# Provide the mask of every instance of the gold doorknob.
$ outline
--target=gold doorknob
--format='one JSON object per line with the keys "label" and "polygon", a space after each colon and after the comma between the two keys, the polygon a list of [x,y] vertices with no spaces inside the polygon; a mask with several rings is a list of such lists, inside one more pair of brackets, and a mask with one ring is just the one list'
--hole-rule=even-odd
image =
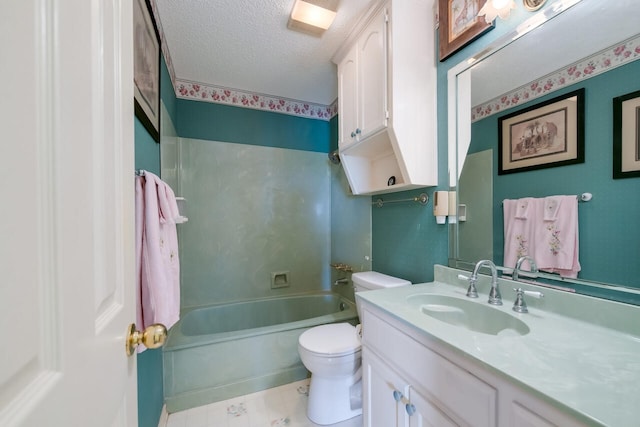
{"label": "gold doorknob", "polygon": [[167,330],[165,326],[161,324],[154,324],[149,326],[142,332],[136,330],[136,325],[132,323],[128,328],[125,346],[126,346],[126,354],[129,356],[133,355],[137,346],[142,343],[149,349],[153,349],[161,347],[165,342],[167,335]]}

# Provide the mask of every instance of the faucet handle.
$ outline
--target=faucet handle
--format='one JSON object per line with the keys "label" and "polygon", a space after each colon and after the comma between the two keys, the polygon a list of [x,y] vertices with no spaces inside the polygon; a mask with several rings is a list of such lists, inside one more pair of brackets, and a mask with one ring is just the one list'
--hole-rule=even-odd
{"label": "faucet handle", "polygon": [[544,295],[542,292],[536,291],[530,291],[527,290],[523,291],[523,293],[528,296],[535,297],[533,298],[539,299],[544,297]]}
{"label": "faucet handle", "polygon": [[516,299],[512,308],[513,311],[520,313],[528,313],[528,309],[525,301],[524,300],[524,295],[530,296],[539,299],[544,297],[544,293],[537,291],[528,291],[521,288],[512,288],[516,293]]}
{"label": "faucet handle", "polygon": [[472,298],[478,298],[477,288],[476,290],[477,275],[473,274],[469,277],[468,277],[461,275],[457,276],[460,278],[465,278],[468,280],[469,284],[466,296]]}

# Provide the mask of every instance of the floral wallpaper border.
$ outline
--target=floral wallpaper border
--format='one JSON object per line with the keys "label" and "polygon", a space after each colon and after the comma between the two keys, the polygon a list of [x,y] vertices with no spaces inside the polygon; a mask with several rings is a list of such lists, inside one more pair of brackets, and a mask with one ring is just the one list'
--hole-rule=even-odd
{"label": "floral wallpaper border", "polygon": [[337,114],[337,100],[330,105],[317,104],[283,98],[223,87],[192,82],[176,79],[175,83],[176,95],[179,98],[210,102],[268,111],[315,119],[329,120]]}
{"label": "floral wallpaper border", "polygon": [[471,117],[472,123],[498,113],[506,109],[511,108],[560,89],[564,87],[595,76],[627,63],[640,59],[640,37],[636,37],[604,50],[547,76],[523,86],[483,104],[473,107]]}

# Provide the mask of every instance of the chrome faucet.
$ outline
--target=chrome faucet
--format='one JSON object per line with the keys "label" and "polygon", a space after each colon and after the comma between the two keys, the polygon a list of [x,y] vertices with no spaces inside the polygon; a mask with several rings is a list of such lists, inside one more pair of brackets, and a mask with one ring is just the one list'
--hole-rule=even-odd
{"label": "chrome faucet", "polygon": [[518,281],[519,275],[523,262],[528,260],[530,268],[530,272],[534,273],[538,273],[538,268],[536,262],[531,256],[525,255],[518,258],[512,274],[512,278],[514,281]]}
{"label": "chrome faucet", "polygon": [[516,293],[516,298],[512,310],[519,313],[528,313],[527,305],[524,299],[524,295],[531,296],[538,299],[545,297],[543,293],[538,291],[530,291],[524,290],[520,288],[512,288]]}
{"label": "chrome faucet", "polygon": [[343,284],[347,284],[349,283],[349,279],[345,278],[341,278],[343,279],[339,279],[334,282],[333,285],[336,286]]}
{"label": "chrome faucet", "polygon": [[478,273],[481,268],[486,265],[490,268],[492,278],[491,285],[491,289],[489,293],[488,303],[494,305],[502,305],[502,300],[497,281],[497,270],[495,264],[490,260],[481,260],[476,264],[471,276],[468,278],[469,284],[466,296],[472,298],[478,298],[478,295],[476,285],[478,278]]}

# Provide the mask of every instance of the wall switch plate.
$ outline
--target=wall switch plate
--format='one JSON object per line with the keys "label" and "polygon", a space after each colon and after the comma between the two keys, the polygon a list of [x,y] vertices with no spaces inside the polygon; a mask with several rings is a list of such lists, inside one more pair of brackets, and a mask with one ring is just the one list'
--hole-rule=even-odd
{"label": "wall switch plate", "polygon": [[282,271],[278,272],[271,272],[271,289],[285,288],[290,286],[290,282],[289,271]]}

